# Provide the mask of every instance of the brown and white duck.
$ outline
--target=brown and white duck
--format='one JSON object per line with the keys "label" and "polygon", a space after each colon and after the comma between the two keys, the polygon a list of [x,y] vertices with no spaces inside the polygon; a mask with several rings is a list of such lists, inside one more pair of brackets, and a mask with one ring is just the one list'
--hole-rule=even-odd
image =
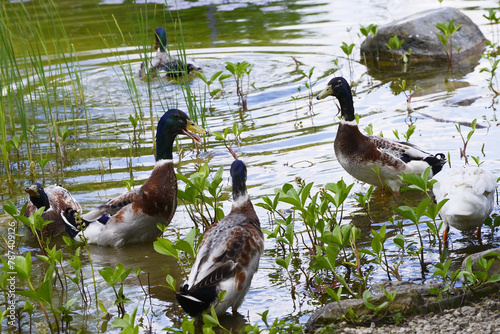
{"label": "brown and white duck", "polygon": [[[339,101],[341,112],[341,118],[334,144],[336,157],[342,167],[355,178],[363,182],[380,187],[389,186],[393,192],[397,192],[404,185],[401,178],[402,173],[413,173],[420,174],[431,166],[430,177],[437,174],[446,162],[445,154],[439,153],[434,155],[424,151],[410,143],[396,141],[377,136],[366,136],[361,133],[355,120],[353,100],[350,86],[344,78],[336,77],[330,80],[326,88],[317,96],[318,101],[332,95]],[[379,174],[375,173],[378,166]]]}
{"label": "brown and white duck", "polygon": [[44,211],[42,214],[42,219],[53,222],[44,226],[41,233],[46,237],[53,236],[57,236],[65,230],[65,223],[61,216],[61,214],[66,208],[71,207],[76,211],[81,213],[82,208],[78,202],[73,197],[68,190],[58,185],[51,185],[44,188],[41,184],[37,182],[25,189],[29,196],[30,202],[29,202],[23,215],[26,217],[30,216],[41,207],[44,207]]}
{"label": "brown and white duck", "polygon": [[[230,306],[234,315],[242,302],[250,287],[252,279],[258,268],[260,259],[264,248],[264,240],[257,215],[247,193],[246,186],[246,178],[247,172],[245,164],[239,160],[235,160],[230,168],[233,186],[233,199],[231,212],[218,223],[207,230],[199,247],[198,252],[187,282],[181,287],[180,292],[176,294],[176,298],[184,310],[193,317],[197,315],[214,305],[216,314],[222,316]],[[221,291],[226,291],[224,300],[218,300],[218,296]]]}
{"label": "brown and white duck", "polygon": [[101,205],[81,216],[72,208],[68,208],[62,215],[66,223],[66,230],[73,239],[81,241],[85,238],[88,243],[104,246],[120,246],[130,243],[139,243],[152,241],[162,234],[156,224],[168,225],[173,218],[177,205],[177,181],[173,163],[172,153],[174,140],[178,134],[185,134],[199,144],[200,138],[194,133],[205,134],[204,130],[193,122],[185,113],[177,109],[169,109],[158,122],[156,138],[156,163],[151,175],[147,181],[138,189],[127,192]]}

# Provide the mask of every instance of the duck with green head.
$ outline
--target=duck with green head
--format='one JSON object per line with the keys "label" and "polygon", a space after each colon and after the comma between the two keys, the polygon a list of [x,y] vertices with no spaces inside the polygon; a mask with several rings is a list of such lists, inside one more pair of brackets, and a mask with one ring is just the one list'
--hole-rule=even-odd
{"label": "duck with green head", "polygon": [[127,192],[99,206],[80,217],[74,209],[68,208],[62,215],[65,221],[68,234],[74,239],[80,241],[85,237],[88,243],[116,247],[131,243],[139,243],[152,241],[162,234],[156,224],[168,225],[173,218],[177,205],[177,181],[173,163],[173,144],[177,135],[184,134],[191,138],[197,143],[201,142],[200,138],[194,133],[203,134],[207,133],[197,125],[183,112],[177,109],[169,109],[158,122],[156,138],[156,163],[151,175],[147,181],[138,189]]}
{"label": "duck with green head", "polygon": [[[157,50],[157,54],[151,61],[151,68],[149,69],[149,73],[153,73],[160,76],[177,77],[192,73],[192,72],[202,70],[192,62],[184,61],[176,57],[171,56],[169,52],[167,52],[167,32],[163,27],[159,27],[154,31],[155,45],[155,50]],[[142,64],[138,75],[142,78],[146,76],[146,70],[144,64]]]}

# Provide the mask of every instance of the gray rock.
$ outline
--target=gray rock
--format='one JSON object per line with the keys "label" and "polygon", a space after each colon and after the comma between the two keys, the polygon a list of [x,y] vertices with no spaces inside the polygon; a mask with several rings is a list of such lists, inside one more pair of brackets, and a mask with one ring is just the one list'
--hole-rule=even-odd
{"label": "gray rock", "polygon": [[[453,50],[453,62],[456,63],[469,60],[471,57],[476,64],[480,55],[484,51],[486,39],[478,27],[464,14],[457,9],[445,7],[435,10],[427,10],[380,27],[376,36],[369,35],[361,45],[361,58],[393,61],[394,58],[399,58],[411,48],[410,63],[421,62],[425,63],[448,62],[446,53],[437,35],[442,34],[435,25],[439,23],[448,23],[454,20],[454,25],[462,24],[458,31],[452,35],[452,45],[456,46]],[[390,51],[385,44],[396,34],[400,40],[404,39],[401,49]]]}
{"label": "gray rock", "polygon": [[[308,330],[312,330],[317,327],[328,324],[341,322],[343,320],[343,316],[350,307],[353,310],[357,318],[366,320],[375,315],[373,310],[366,307],[363,300],[359,299],[350,299],[348,300],[342,300],[339,304],[335,302],[330,303],[322,307],[313,313],[307,322],[306,327]],[[424,301],[422,295],[415,289],[408,289],[404,292],[397,292],[393,302],[388,305],[388,310],[395,312],[399,312],[404,315],[413,315],[417,314]],[[374,297],[369,302],[375,305],[380,305],[388,300],[385,294]]]}
{"label": "gray rock", "polygon": [[442,283],[435,283],[417,284],[412,282],[404,281],[380,281],[375,283],[371,286],[370,291],[372,292],[372,296],[383,296],[385,291],[392,294],[395,290],[399,294],[403,294],[408,292],[413,289],[420,293],[420,294],[424,296],[429,295],[429,290],[432,288],[437,288],[441,289],[445,285]]}
{"label": "gray rock", "polygon": [[468,259],[470,258],[472,262],[472,270],[476,271],[480,270],[476,263],[480,257],[484,257],[487,260],[494,259],[493,263],[489,269],[488,272],[489,275],[500,274],[500,248],[491,249],[477,253],[471,255],[464,259],[462,263],[461,269],[464,270],[466,269],[466,264]]}

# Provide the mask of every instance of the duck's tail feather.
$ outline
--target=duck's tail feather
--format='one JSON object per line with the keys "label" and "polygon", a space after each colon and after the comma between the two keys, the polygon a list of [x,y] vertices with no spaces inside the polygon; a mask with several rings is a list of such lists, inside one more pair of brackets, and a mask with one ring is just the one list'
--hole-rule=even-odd
{"label": "duck's tail feather", "polygon": [[439,153],[433,156],[432,155],[424,159],[429,165],[431,167],[433,175],[435,175],[442,170],[442,168],[447,161],[445,156],[443,153]]}
{"label": "duck's tail feather", "polygon": [[186,284],[181,287],[180,292],[176,293],[176,298],[179,303],[186,313],[193,317],[199,315],[203,311],[208,309],[212,303],[214,303],[217,299],[217,295],[216,286],[205,287],[191,291],[192,290],[188,290],[188,285]]}
{"label": "duck's tail feather", "polygon": [[72,208],[68,208],[62,212],[61,211],[61,216],[65,224],[65,229],[69,236],[73,239],[82,231],[86,229],[88,225],[93,222],[85,220],[80,216],[78,211]]}

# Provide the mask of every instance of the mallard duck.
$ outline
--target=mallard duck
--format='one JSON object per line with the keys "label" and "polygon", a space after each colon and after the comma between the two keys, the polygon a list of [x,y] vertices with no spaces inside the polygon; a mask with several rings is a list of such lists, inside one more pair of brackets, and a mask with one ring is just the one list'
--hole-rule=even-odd
{"label": "mallard duck", "polygon": [[494,197],[497,184],[496,179],[492,173],[483,167],[467,167],[465,168],[455,168],[447,170],[436,177],[437,182],[433,185],[433,192],[438,203],[444,199],[448,199],[441,209],[439,213],[445,225],[443,236],[443,242],[447,242],[450,225],[459,230],[464,231],[473,230],[477,229],[476,235],[479,239],[481,235],[481,227],[486,218],[490,215],[494,207]]}
{"label": "mallard duck", "polygon": [[66,223],[66,230],[71,237],[79,241],[85,237],[87,242],[104,246],[121,246],[125,244],[146,242],[155,240],[161,233],[156,224],[168,225],[173,217],[177,206],[177,182],[173,164],[172,150],[175,137],[179,134],[185,134],[199,144],[200,138],[194,133],[205,134],[204,130],[189,119],[185,113],[177,109],[169,109],[161,118],[158,123],[156,137],[156,163],[149,179],[138,189],[127,192],[99,206],[80,217],[72,208],[68,208],[62,215]]}
{"label": "mallard duck", "polygon": [[[437,174],[446,162],[444,154],[440,153],[433,155],[428,153],[409,143],[396,141],[376,136],[366,136],[361,133],[355,120],[353,101],[350,86],[343,77],[336,77],[330,80],[326,88],[317,96],[318,101],[332,95],[340,102],[341,118],[334,144],[334,148],[337,159],[342,167],[356,179],[369,184],[383,187],[387,184],[393,192],[397,192],[403,185],[401,178],[402,173],[413,173],[420,174],[430,166],[431,170],[430,177]],[[378,165],[379,175],[375,172]]]}
{"label": "mallard duck", "polygon": [[51,236],[57,236],[65,230],[65,224],[60,214],[68,207],[72,207],[77,212],[81,212],[82,209],[80,205],[73,197],[68,190],[58,185],[53,185],[43,188],[42,184],[37,182],[29,187],[25,188],[25,190],[29,195],[30,202],[28,204],[24,213],[25,218],[31,216],[38,208],[45,207],[44,211],[42,214],[43,219],[49,221],[53,222],[44,226],[41,233],[46,237]]}
{"label": "mallard duck", "polygon": [[[162,27],[158,27],[155,31],[154,35],[156,43],[155,46],[155,50],[158,50],[156,56],[151,61],[151,67],[149,70],[150,73],[154,73],[157,75],[164,75],[172,77],[178,77],[192,72],[201,70],[201,68],[190,62],[185,63],[180,59],[170,56],[170,54],[166,52],[167,40],[167,35],[166,30]],[[146,74],[146,67],[142,62],[139,72],[139,77],[143,78]]]}
{"label": "mallard duck", "polygon": [[[191,316],[195,316],[214,305],[217,315],[223,315],[230,306],[234,315],[242,302],[249,289],[253,275],[257,270],[264,247],[264,241],[263,234],[260,228],[260,223],[246,190],[246,166],[242,161],[236,160],[232,163],[231,170],[233,189],[233,199],[231,213],[218,223],[207,230],[199,247],[197,255],[189,276],[187,283],[182,286],[176,297],[182,308]],[[218,301],[218,294],[223,291],[227,291],[222,301]]]}

